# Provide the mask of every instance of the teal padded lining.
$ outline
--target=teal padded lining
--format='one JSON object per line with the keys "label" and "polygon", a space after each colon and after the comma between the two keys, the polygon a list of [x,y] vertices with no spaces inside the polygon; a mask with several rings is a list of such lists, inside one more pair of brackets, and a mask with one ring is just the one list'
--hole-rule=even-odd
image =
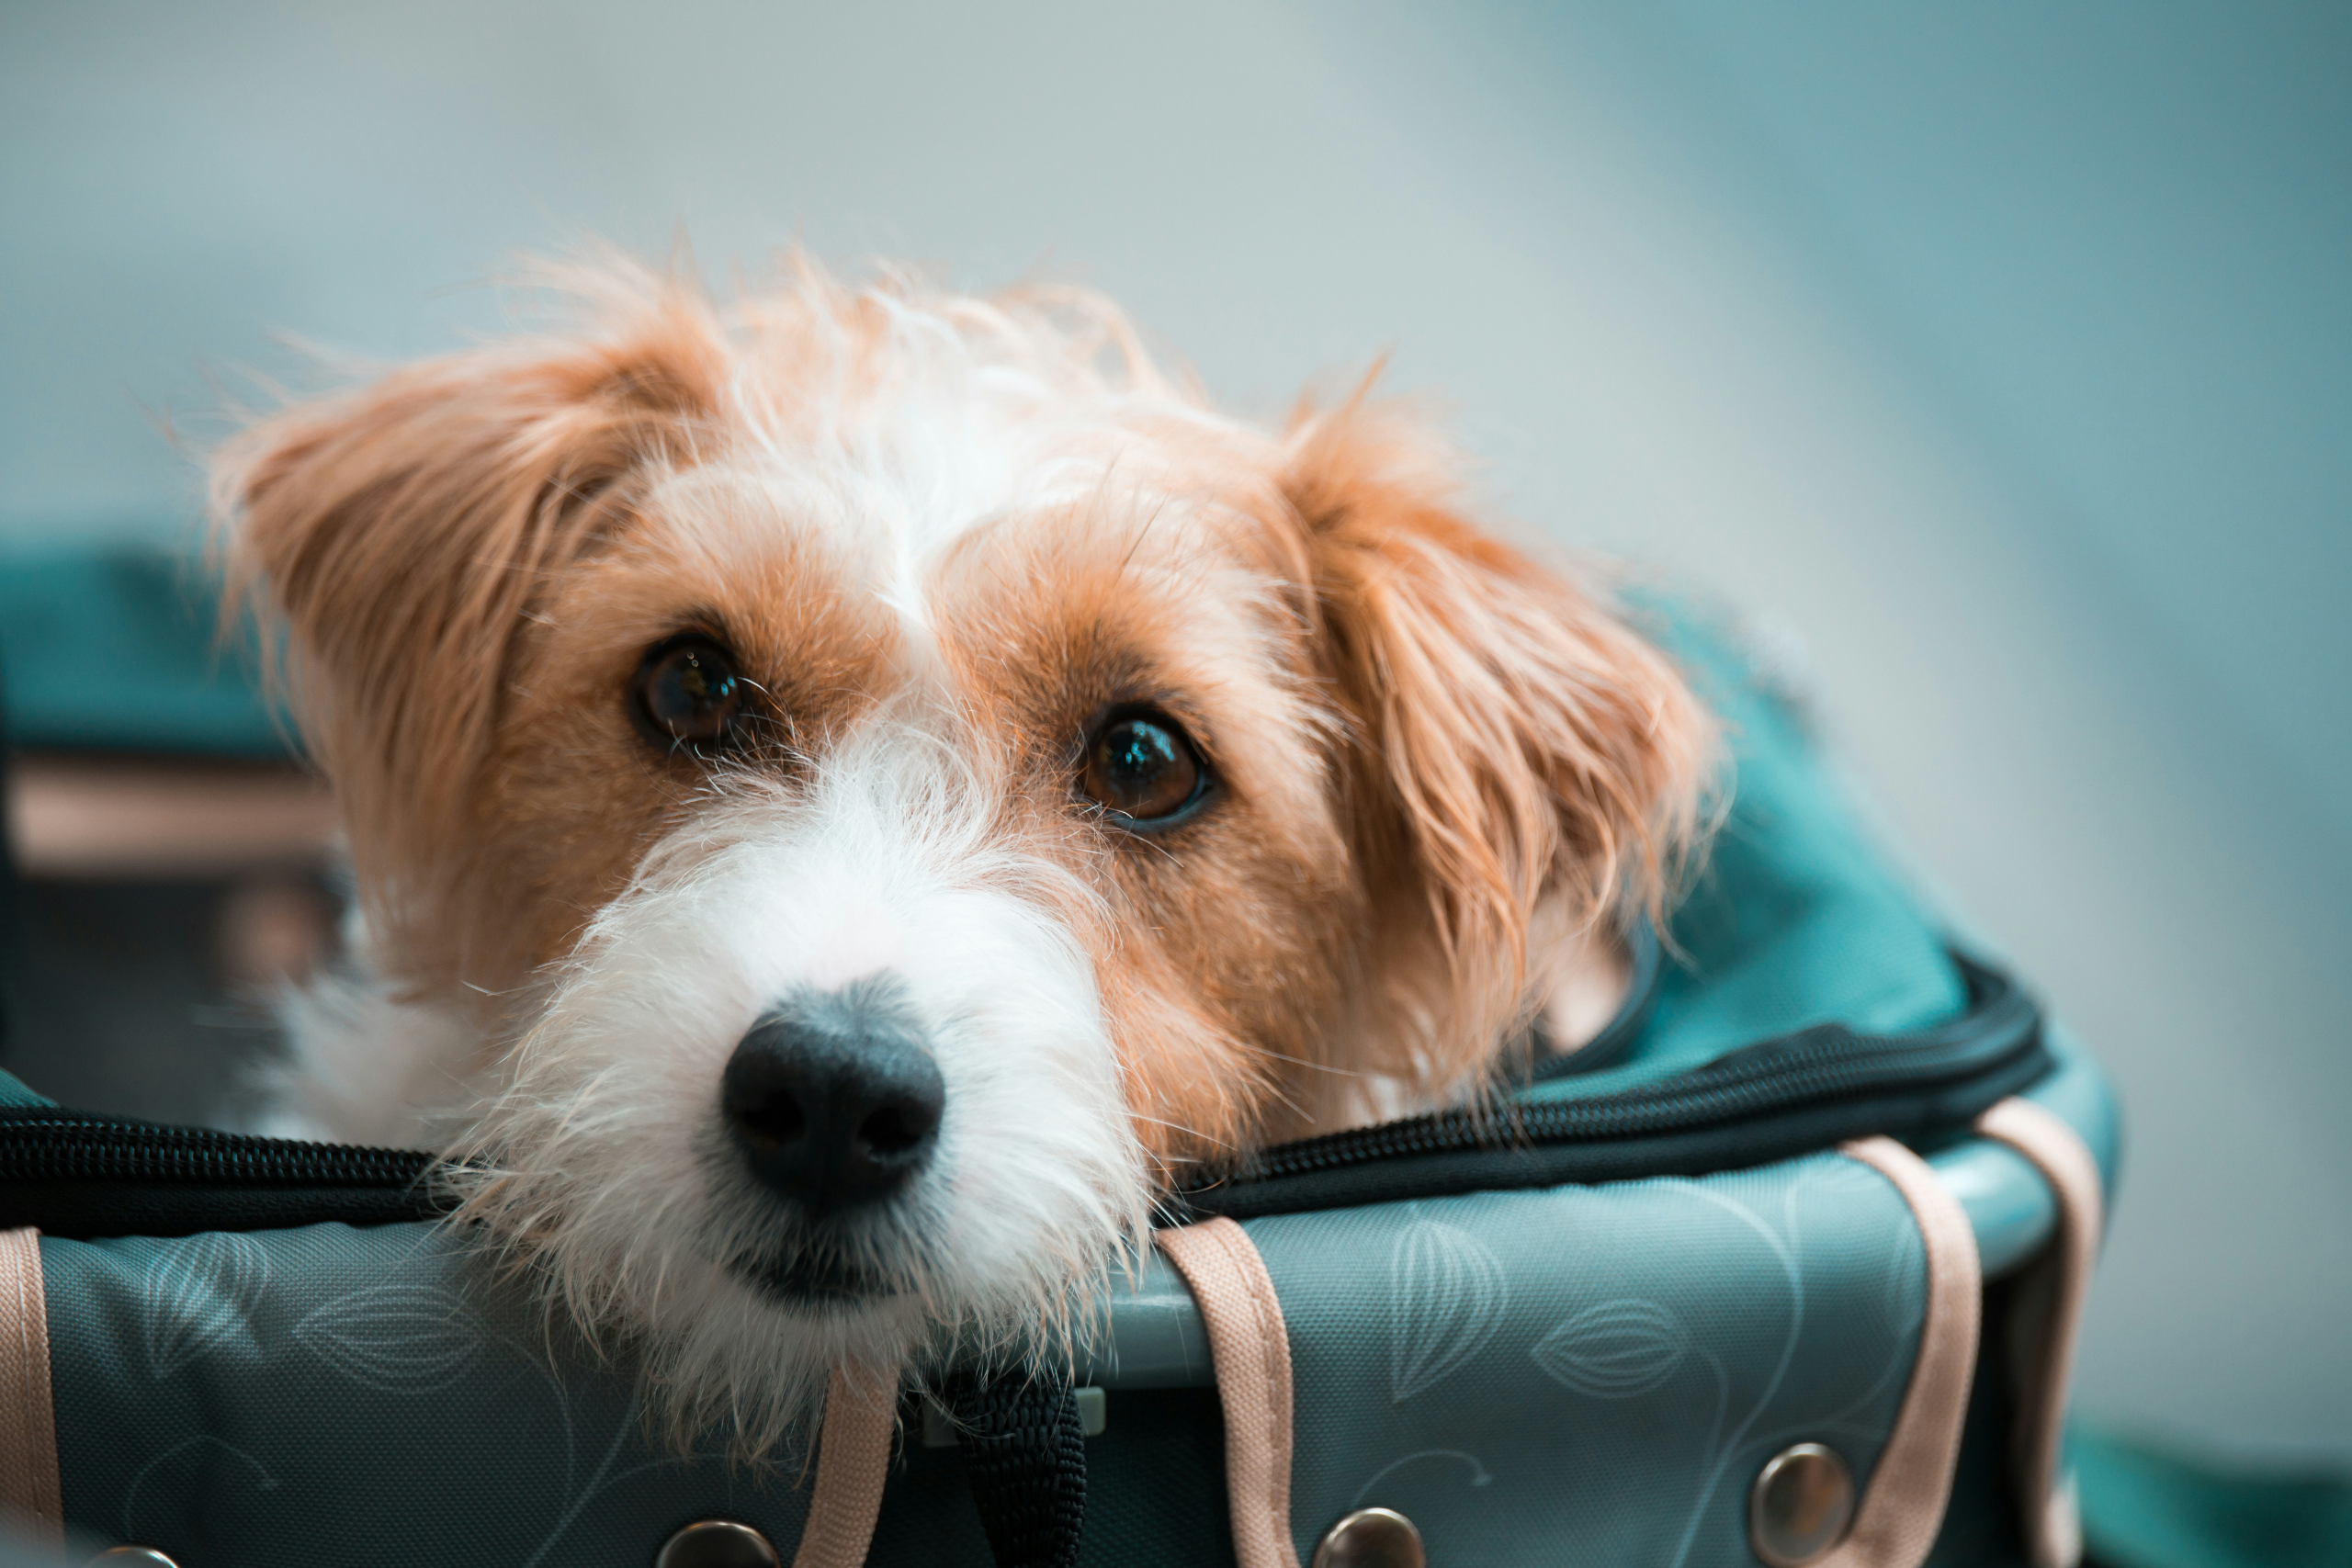
{"label": "teal padded lining", "polygon": [[27,749],[128,750],[264,760],[289,755],[289,732],[256,690],[246,651],[215,644],[217,582],[198,562],[136,547],[0,547],[0,662],[9,744]]}
{"label": "teal padded lining", "polygon": [[1794,705],[1776,695],[1725,631],[1681,610],[1645,617],[1645,629],[1670,649],[1724,725],[1729,807],[1703,872],[1669,923],[1670,947],[1648,1023],[1617,1066],[1538,1083],[1521,1093],[1530,1100],[1580,1098],[1670,1076],[1752,1043],[1832,1021],[1865,1033],[1904,1033],[1944,1022],[1962,1011],[1967,997],[1939,930],[1871,841],[1841,776],[1821,753]]}

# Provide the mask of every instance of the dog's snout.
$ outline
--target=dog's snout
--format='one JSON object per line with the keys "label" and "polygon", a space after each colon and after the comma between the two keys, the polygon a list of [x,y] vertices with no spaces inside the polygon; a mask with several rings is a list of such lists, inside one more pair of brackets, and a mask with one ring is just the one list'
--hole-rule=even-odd
{"label": "dog's snout", "polygon": [[723,1075],[721,1102],[726,1121],[760,1180],[815,1217],[886,1197],[904,1184],[930,1156],[945,1105],[944,1082],[895,985],[875,976],[833,992],[798,997],[764,1016],[740,1042]]}

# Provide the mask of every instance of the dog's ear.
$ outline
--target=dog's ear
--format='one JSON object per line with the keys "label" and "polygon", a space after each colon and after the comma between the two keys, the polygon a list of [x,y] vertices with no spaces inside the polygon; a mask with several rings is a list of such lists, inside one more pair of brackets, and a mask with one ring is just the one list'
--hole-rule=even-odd
{"label": "dog's ear", "polygon": [[[1302,414],[1290,434],[1283,491],[1303,533],[1325,666],[1353,728],[1349,804],[1375,898],[1418,906],[1417,940],[1433,939],[1442,963],[1408,1007],[1430,1021],[1411,1052],[1432,1089],[1460,1089],[1526,1005],[1531,924],[1565,935],[1590,923],[1660,913],[1698,831],[1713,746],[1713,723],[1670,661],[1591,594],[1472,525],[1457,509],[1455,461],[1407,412],[1358,400],[1330,412]],[[1407,954],[1383,955],[1393,973],[1417,967]]]}
{"label": "dog's ear", "polygon": [[646,476],[683,457],[724,382],[723,339],[701,297],[685,286],[646,276],[613,328],[598,335],[476,350],[402,368],[351,393],[291,407],[256,423],[222,446],[213,463],[214,516],[225,551],[233,604],[255,607],[268,638],[283,636],[285,669],[306,739],[342,793],[364,886],[379,870],[411,878],[460,822],[470,785],[490,745],[516,632],[548,578],[616,529]]}

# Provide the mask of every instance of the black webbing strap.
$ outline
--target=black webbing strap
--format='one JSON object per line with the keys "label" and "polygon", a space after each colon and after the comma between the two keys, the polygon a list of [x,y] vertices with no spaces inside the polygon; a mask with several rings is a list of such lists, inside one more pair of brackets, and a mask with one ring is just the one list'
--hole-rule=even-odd
{"label": "black webbing strap", "polygon": [[967,1380],[944,1391],[956,1425],[967,1482],[998,1568],[1075,1568],[1085,1511],[1085,1448],[1076,1402],[1069,1382],[1014,1371],[986,1381]]}

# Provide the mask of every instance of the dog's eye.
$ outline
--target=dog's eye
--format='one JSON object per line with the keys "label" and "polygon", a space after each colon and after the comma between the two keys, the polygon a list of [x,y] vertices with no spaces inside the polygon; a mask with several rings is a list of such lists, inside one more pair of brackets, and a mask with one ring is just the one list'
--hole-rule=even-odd
{"label": "dog's eye", "polygon": [[1202,797],[1208,780],[1207,771],[1182,727],[1163,714],[1148,711],[1114,714],[1100,727],[1085,749],[1079,783],[1085,795],[1109,810],[1138,825],[1160,823],[1182,813]]}
{"label": "dog's eye", "polygon": [[686,636],[661,643],[648,652],[636,675],[631,694],[634,715],[649,738],[665,748],[682,743],[697,750],[720,744],[741,716],[744,704],[744,685],[727,649],[707,637]]}

